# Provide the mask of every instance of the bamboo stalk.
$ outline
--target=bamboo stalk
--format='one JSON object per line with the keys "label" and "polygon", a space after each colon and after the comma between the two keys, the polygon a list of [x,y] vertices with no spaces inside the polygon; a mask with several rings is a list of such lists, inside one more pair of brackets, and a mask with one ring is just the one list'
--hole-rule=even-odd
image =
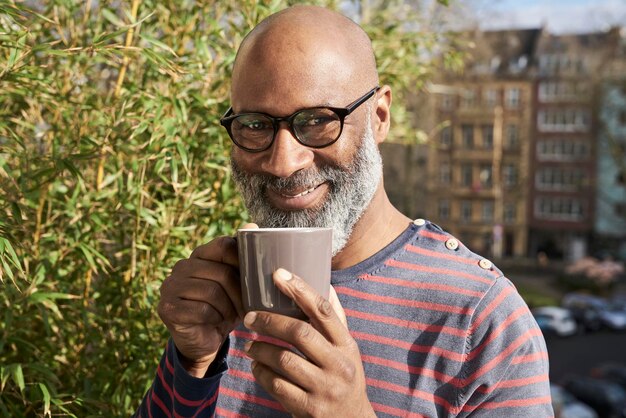
{"label": "bamboo stalk", "polygon": [[[122,65],[119,72],[114,93],[114,97],[117,98],[120,96],[122,86],[125,76],[130,60],[127,54],[123,59]],[[131,15],[134,21],[136,20],[139,6],[140,4],[140,0],[133,0],[131,8]],[[134,27],[132,27],[126,32],[125,47],[130,47],[132,43],[133,39],[134,31]]]}
{"label": "bamboo stalk", "polygon": [[83,298],[83,307],[87,307],[89,303],[89,295],[91,290],[91,286],[93,270],[90,267],[87,271],[85,279],[85,286]]}

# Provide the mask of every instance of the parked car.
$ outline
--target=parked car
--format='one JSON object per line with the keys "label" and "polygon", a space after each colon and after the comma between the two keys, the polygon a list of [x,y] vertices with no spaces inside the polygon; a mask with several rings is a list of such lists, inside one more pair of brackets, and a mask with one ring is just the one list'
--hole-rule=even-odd
{"label": "parked car", "polygon": [[602,327],[612,330],[619,331],[626,330],[626,311],[617,303],[612,303],[603,298],[591,295],[580,293],[569,293],[564,296],[561,303],[562,307],[569,309],[576,320],[584,329],[594,331]]}
{"label": "parked car", "polygon": [[598,414],[589,406],[579,401],[570,393],[561,386],[554,384],[550,384],[550,388],[553,408],[555,413],[555,416],[561,418],[598,418]]}
{"label": "parked car", "polygon": [[611,305],[617,310],[621,310],[626,312],[626,294],[623,293],[619,293],[612,296],[611,301]]}
{"label": "parked car", "polygon": [[598,331],[602,326],[602,322],[598,311],[605,306],[604,302],[600,299],[590,295],[579,293],[568,293],[563,298],[561,304],[562,307],[569,309],[578,324],[580,329],[586,331],[591,332]]}
{"label": "parked car", "polygon": [[616,331],[622,331],[626,330],[626,311],[619,310],[612,307],[609,307],[600,311],[599,312],[599,316],[603,326],[609,329]]}
{"label": "parked car", "polygon": [[549,306],[547,307],[543,307],[535,308],[531,311],[544,335],[549,335],[553,334],[562,337],[570,336],[576,334],[578,327],[576,322],[570,311],[566,309],[554,306]]}
{"label": "parked car", "polygon": [[561,306],[568,309],[575,308],[594,308],[599,310],[604,309],[608,307],[608,302],[606,299],[596,296],[584,293],[573,292],[564,295],[561,302]]}
{"label": "parked car", "polygon": [[610,381],[619,385],[626,390],[626,364],[610,363],[606,363],[592,369],[590,373],[594,378],[596,378]]}
{"label": "parked car", "polygon": [[580,401],[588,405],[595,410],[598,415],[603,418],[626,418],[626,391],[617,384],[607,381],[589,377],[576,377],[570,379],[564,383],[563,387]]}

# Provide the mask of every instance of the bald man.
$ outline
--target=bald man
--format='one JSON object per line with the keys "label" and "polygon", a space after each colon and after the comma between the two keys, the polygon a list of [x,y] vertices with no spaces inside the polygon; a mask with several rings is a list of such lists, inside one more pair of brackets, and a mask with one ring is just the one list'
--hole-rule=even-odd
{"label": "bald man", "polygon": [[371,41],[360,27],[342,15],[319,7],[295,6],[268,17],[246,37],[237,54],[232,77],[231,107],[221,121],[233,142],[232,171],[253,220],[262,227],[333,227],[332,292],[327,301],[285,269],[274,273],[275,286],[295,301],[309,318],[309,322],[267,312],[242,312],[236,244],[232,237],[219,238],[194,250],[189,259],[178,262],[162,286],[159,313],[171,335],[154,382],[137,412],[138,416],[359,417],[390,416],[442,417],[553,417],[549,392],[547,353],[543,337],[526,306],[508,280],[487,260],[477,256],[437,226],[421,219],[412,221],[391,206],[382,183],[382,165],[378,146],[387,136],[390,124],[391,89],[379,83]]}

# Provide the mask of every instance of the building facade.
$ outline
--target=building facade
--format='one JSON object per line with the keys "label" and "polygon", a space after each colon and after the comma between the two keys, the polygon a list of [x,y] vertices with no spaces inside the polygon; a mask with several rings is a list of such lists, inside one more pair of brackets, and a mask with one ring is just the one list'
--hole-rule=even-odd
{"label": "building facade", "polygon": [[595,215],[596,155],[596,139],[598,135],[598,123],[596,110],[598,102],[597,75],[609,59],[611,51],[607,33],[568,35],[554,35],[544,31],[538,40],[534,73],[536,93],[534,127],[531,144],[530,167],[533,176],[528,183],[529,189],[529,255],[543,253],[552,258],[579,259],[590,252],[589,244],[592,236]]}
{"label": "building facade", "polygon": [[428,206],[428,217],[443,226],[462,240],[470,249],[497,257],[506,256],[525,256],[527,246],[527,189],[524,185],[528,176],[528,157],[533,111],[533,84],[528,75],[531,66],[534,46],[541,30],[517,30],[513,31],[478,32],[473,34],[477,47],[468,61],[467,70],[462,76],[450,76],[442,80],[435,101],[435,116],[439,129],[429,153],[429,194],[432,204]]}
{"label": "building facade", "polygon": [[599,134],[597,144],[597,181],[595,231],[593,244],[598,256],[610,256],[626,260],[626,30],[615,29],[610,32],[613,38],[615,50],[614,58],[604,69],[600,85],[599,122]]}
{"label": "building facade", "polygon": [[[553,35],[542,29],[472,32],[463,37],[471,47],[467,52],[465,71],[461,74],[442,73],[428,89],[415,97],[415,124],[426,133],[427,143],[423,147],[385,149],[386,179],[392,201],[408,214],[427,217],[458,237],[472,250],[495,257],[534,257],[544,255],[552,259],[577,259],[586,255],[595,255],[607,248],[626,254],[626,30],[615,28],[605,32],[569,35]],[[394,188],[400,182],[409,188]]]}

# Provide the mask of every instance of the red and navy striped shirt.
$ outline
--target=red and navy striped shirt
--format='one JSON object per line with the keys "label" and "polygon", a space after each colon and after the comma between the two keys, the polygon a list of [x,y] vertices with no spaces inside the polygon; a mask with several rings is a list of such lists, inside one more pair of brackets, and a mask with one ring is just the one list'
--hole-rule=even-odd
{"label": "red and navy striped shirt", "polygon": [[[434,224],[420,220],[412,224],[395,240],[383,250],[353,267],[332,272],[332,283],[345,310],[351,334],[358,344],[365,372],[369,400],[379,417],[553,417],[549,388],[548,357],[544,339],[528,308],[511,283],[490,262],[475,254]],[[223,417],[267,417],[288,416],[280,404],[255,383],[243,346],[250,339],[263,339],[241,327],[232,332],[208,378],[200,379],[189,376],[179,363],[174,345],[170,341],[159,366],[155,380],[137,412],[137,416],[150,417],[214,416]]]}

